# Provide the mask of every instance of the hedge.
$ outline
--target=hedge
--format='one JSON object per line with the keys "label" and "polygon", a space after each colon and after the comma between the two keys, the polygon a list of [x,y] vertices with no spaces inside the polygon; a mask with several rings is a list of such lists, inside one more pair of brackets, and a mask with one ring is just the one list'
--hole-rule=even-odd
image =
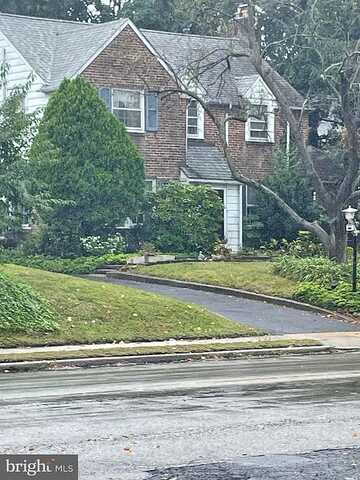
{"label": "hedge", "polygon": [[57,273],[70,274],[85,274],[94,273],[97,269],[109,264],[125,264],[128,256],[124,254],[113,254],[95,257],[82,257],[71,259],[67,259],[43,256],[39,255],[35,256],[23,256],[11,251],[2,251],[0,254],[0,263],[10,263],[28,267],[41,269]]}

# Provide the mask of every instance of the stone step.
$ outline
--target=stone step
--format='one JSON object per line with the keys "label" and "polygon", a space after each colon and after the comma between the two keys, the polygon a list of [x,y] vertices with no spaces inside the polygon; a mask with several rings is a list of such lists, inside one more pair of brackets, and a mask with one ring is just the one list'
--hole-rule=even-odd
{"label": "stone step", "polygon": [[97,269],[95,273],[98,274],[107,275],[109,273],[113,273],[117,271],[118,270],[111,268],[112,269],[108,268],[104,268],[106,267]]}
{"label": "stone step", "polygon": [[103,265],[105,266],[101,268],[112,270],[117,270],[121,268],[123,266],[127,264],[125,262],[121,264],[113,264]]}

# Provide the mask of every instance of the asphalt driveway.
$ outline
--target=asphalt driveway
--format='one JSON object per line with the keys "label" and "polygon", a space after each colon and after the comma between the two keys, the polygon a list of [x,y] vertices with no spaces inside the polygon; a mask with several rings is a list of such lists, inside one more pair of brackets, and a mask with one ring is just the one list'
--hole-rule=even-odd
{"label": "asphalt driveway", "polygon": [[123,285],[158,294],[166,295],[186,302],[200,305],[211,311],[222,315],[234,321],[245,323],[251,326],[262,329],[271,334],[280,334],[338,332],[360,331],[360,324],[347,323],[343,321],[325,317],[319,314],[281,306],[269,304],[264,302],[245,299],[227,295],[217,294],[190,289],[156,284],[151,284],[119,279],[109,279],[104,276],[90,275],[87,278],[109,282],[115,284]]}

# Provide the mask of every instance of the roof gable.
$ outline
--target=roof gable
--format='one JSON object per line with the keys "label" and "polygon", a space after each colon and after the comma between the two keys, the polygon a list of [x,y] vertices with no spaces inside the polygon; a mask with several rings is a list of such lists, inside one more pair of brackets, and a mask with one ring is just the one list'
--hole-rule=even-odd
{"label": "roof gable", "polygon": [[26,61],[43,80],[46,88],[50,90],[56,89],[64,78],[72,78],[80,69],[90,59],[105,47],[121,30],[127,24],[128,20],[124,19],[101,24],[91,24],[76,22],[37,18],[6,14],[0,14],[0,29],[8,39],[21,54]]}
{"label": "roof gable", "polygon": [[[142,30],[144,35],[154,47],[159,54],[169,63],[176,74],[181,78],[188,74],[189,68],[198,69],[199,75],[199,83],[207,91],[207,98],[210,102],[224,104],[236,104],[241,96],[247,96],[250,89],[260,80],[264,86],[265,84],[259,76],[248,54],[248,40],[243,37],[215,37]],[[303,103],[303,98],[285,79],[275,72],[276,80],[288,99],[292,107],[300,107]]]}
{"label": "roof gable", "polygon": [[[240,96],[247,96],[251,88],[255,88],[260,78],[247,53],[248,47],[246,38],[236,38],[212,37],[143,30],[139,30],[128,18],[100,24],[94,24],[20,16],[0,13],[0,29],[25,60],[44,82],[44,90],[49,91],[56,90],[64,78],[72,78],[82,72],[126,26],[130,26],[147,48],[158,60],[171,76],[184,77],[191,68],[199,70],[199,82],[209,102],[224,104],[236,104]],[[277,82],[288,98],[292,107],[301,107],[304,99],[288,82],[275,72]]]}

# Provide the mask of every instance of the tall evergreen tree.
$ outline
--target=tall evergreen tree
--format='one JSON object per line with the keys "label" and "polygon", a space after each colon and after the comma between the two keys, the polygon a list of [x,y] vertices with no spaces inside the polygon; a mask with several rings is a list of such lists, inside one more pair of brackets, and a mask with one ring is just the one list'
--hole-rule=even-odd
{"label": "tall evergreen tree", "polygon": [[128,217],[133,217],[139,210],[144,188],[144,172],[143,161],[136,147],[131,140],[124,126],[113,114],[109,112],[96,91],[85,79],[78,78],[73,80],[64,80],[59,89],[51,98],[46,109],[31,151],[32,163],[37,172],[38,190],[48,192],[50,197],[58,202],[58,206],[44,218],[48,226],[44,244],[49,253],[61,255],[80,254],[80,236],[104,233],[122,223]]}

